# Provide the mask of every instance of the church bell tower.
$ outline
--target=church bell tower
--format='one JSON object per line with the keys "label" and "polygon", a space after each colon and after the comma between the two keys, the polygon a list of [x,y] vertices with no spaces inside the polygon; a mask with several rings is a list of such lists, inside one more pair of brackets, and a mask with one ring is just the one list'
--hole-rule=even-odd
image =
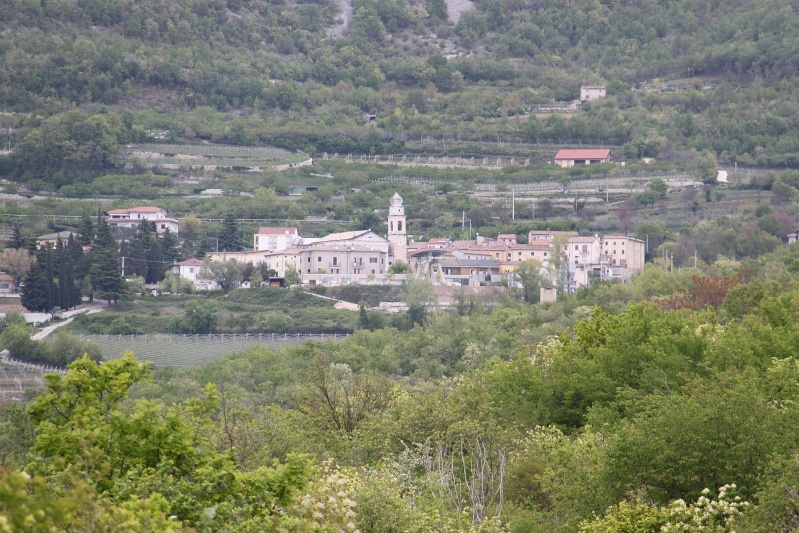
{"label": "church bell tower", "polygon": [[407,263],[407,226],[402,197],[396,192],[390,200],[390,205],[388,217],[388,240],[390,244],[389,257],[389,263],[391,264],[396,261],[402,261]]}

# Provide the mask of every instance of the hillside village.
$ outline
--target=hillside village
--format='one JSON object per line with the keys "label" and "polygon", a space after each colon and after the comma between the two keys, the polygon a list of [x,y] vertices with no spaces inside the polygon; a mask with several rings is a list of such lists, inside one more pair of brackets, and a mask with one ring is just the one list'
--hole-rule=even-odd
{"label": "hillside village", "polygon": [[0,533],[106,532],[135,533],[797,533],[799,524],[799,4],[782,0],[659,1],[556,0],[5,0],[0,3]]}
{"label": "hillside village", "polygon": [[[383,237],[369,230],[341,232],[313,238],[301,237],[296,227],[261,227],[253,237],[253,250],[207,253],[210,261],[234,261],[274,271],[273,281],[284,281],[288,272],[293,270],[304,285],[311,287],[353,284],[395,284],[421,278],[429,279],[434,285],[467,286],[474,287],[518,283],[512,275],[516,267],[524,262],[536,264],[551,286],[543,288],[544,301],[553,299],[555,285],[568,294],[597,280],[617,280],[625,282],[644,266],[645,243],[639,239],[618,235],[579,236],[577,232],[551,231],[530,231],[525,244],[518,243],[515,234],[501,234],[495,239],[478,236],[472,240],[433,239],[426,242],[418,242],[408,238],[408,228],[402,198],[396,193],[391,199],[387,224],[389,234]],[[108,222],[119,227],[136,227],[143,220],[151,221],[161,233],[168,227],[178,233],[165,211],[149,206],[109,212]],[[194,283],[196,288],[215,288],[207,276],[204,262],[193,257],[170,265],[170,270]],[[409,273],[390,271],[395,263],[407,264]]]}

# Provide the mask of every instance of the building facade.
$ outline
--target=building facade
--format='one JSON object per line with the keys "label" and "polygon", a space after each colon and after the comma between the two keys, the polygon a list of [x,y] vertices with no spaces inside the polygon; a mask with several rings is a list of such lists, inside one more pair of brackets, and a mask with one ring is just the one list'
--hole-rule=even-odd
{"label": "building facade", "polygon": [[136,207],[112,210],[106,212],[108,224],[113,228],[136,228],[144,220],[151,222],[158,234],[164,233],[168,228],[173,233],[177,234],[179,231],[179,224],[177,220],[173,218],[169,218],[166,211],[161,208],[149,206]]}
{"label": "building facade", "polygon": [[388,222],[388,240],[390,244],[389,253],[389,265],[396,261],[402,261],[407,263],[408,258],[407,253],[407,224],[402,197],[397,192],[391,197],[387,224]]}
{"label": "building facade", "polygon": [[273,252],[287,249],[301,241],[296,227],[261,227],[258,232],[253,237],[253,250],[258,251],[266,251]]}
{"label": "building facade", "polygon": [[604,97],[606,96],[606,86],[581,86],[580,93],[580,101],[582,102],[589,101]]}

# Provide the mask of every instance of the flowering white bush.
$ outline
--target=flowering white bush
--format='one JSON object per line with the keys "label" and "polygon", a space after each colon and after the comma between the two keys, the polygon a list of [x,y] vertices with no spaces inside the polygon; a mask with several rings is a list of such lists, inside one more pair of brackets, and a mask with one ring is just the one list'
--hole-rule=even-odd
{"label": "flowering white bush", "polygon": [[711,533],[735,533],[731,529],[736,517],[742,514],[743,510],[749,503],[741,500],[740,496],[736,495],[736,484],[730,484],[719,488],[718,499],[713,500],[708,497],[712,492],[705,487],[702,494],[694,504],[688,505],[682,499],[672,502],[668,509],[669,519],[667,523],[660,528],[663,533],[677,533],[701,531]]}

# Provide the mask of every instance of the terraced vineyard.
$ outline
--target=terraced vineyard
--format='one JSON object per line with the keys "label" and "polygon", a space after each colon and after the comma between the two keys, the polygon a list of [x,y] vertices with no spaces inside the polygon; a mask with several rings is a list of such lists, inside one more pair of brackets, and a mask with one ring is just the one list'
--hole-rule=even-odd
{"label": "terraced vineyard", "polygon": [[182,166],[202,167],[209,166],[228,168],[240,167],[253,169],[283,165],[292,165],[300,163],[309,158],[305,155],[273,147],[244,147],[220,145],[190,145],[156,144],[131,145],[122,153],[125,159],[136,159],[148,166],[157,166],[167,168]]}
{"label": "terraced vineyard", "polygon": [[42,387],[44,383],[45,370],[39,370],[36,366],[32,365],[28,367],[14,366],[0,364],[0,404],[13,401],[19,401],[23,399],[27,390]]}
{"label": "terraced vineyard", "polygon": [[201,365],[215,361],[231,354],[241,352],[253,347],[260,345],[275,349],[300,344],[307,341],[326,342],[337,342],[349,336],[345,334],[268,334],[229,334],[183,335],[158,334],[144,335],[78,335],[79,339],[84,342],[95,342],[101,346],[103,358],[107,360],[119,358],[126,351],[131,351],[138,359],[151,361],[157,366],[185,367]]}

